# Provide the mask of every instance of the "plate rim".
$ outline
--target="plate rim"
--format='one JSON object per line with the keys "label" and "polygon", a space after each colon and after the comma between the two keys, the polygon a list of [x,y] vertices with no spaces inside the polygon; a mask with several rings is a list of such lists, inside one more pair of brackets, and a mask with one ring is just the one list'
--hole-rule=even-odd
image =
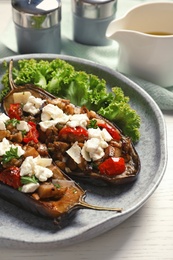
{"label": "plate rim", "polygon": [[[162,151],[162,161],[160,165],[158,170],[160,173],[159,177],[156,182],[153,186],[151,190],[147,193],[145,197],[132,207],[120,215],[117,215],[116,219],[122,216],[125,217],[118,225],[135,213],[137,211],[144,205],[151,195],[152,195],[159,185],[164,175],[166,169],[168,157],[167,150],[167,143],[166,136],[167,138],[166,130],[166,126],[164,118],[162,113],[159,107],[152,97],[136,83],[124,75],[110,68],[95,62],[85,59],[66,55],[58,54],[37,54],[24,54],[12,56],[5,57],[0,59],[0,67],[4,61],[4,60],[8,62],[12,59],[17,62],[20,59],[32,59],[30,58],[50,60],[58,58],[66,61],[73,62],[81,63],[84,65],[89,65],[93,67],[101,69],[108,73],[110,73],[121,81],[128,85],[136,91],[140,95],[149,103],[153,110],[158,116],[160,120],[158,124],[162,124],[163,130],[164,143],[162,140],[163,146],[161,147]],[[0,236],[0,240],[9,240],[11,244],[19,246],[20,243],[25,244],[26,247],[29,244],[36,245],[36,247],[41,246],[45,246],[44,247],[48,244],[52,246],[59,246],[57,245],[64,246],[74,244],[70,239],[67,244],[66,241],[60,241],[58,244],[57,241],[39,242],[26,241],[22,240],[17,240],[9,238],[1,238]],[[82,238],[81,239],[82,234],[81,233],[75,243],[81,242]],[[90,239],[96,236],[93,235],[87,238]],[[110,221],[110,218],[102,222]],[[113,225],[115,228],[117,225]],[[104,231],[108,231],[110,228],[108,229]],[[104,232],[100,232],[101,235]],[[88,239],[84,239],[82,241],[86,240]]]}

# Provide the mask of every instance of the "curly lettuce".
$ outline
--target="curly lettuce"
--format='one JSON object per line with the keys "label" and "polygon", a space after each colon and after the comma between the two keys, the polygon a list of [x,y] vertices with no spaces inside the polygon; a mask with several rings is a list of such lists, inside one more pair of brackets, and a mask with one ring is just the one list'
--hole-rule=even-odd
{"label": "curly lettuce", "polygon": [[[114,122],[122,129],[123,133],[131,138],[133,142],[137,142],[140,137],[140,117],[134,109],[133,110],[129,103],[129,97],[125,97],[123,90],[118,86],[113,87],[111,93],[107,88],[105,80],[100,78],[95,75],[87,73],[83,71],[76,71],[72,65],[65,61],[60,59],[55,59],[50,61],[31,59],[27,60],[23,59],[18,61],[17,66],[13,68],[13,78],[16,85],[33,84],[46,90],[55,96],[68,99],[75,105],[84,106],[95,111],[109,120]],[[2,79],[3,89],[0,95],[1,101],[9,90],[8,67]],[[7,67],[7,63],[3,64]]]}

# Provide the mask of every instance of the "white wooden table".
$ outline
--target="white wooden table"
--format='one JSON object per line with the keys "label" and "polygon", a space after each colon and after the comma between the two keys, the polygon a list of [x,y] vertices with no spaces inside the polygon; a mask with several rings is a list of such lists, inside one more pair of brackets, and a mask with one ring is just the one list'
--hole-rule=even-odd
{"label": "white wooden table", "polygon": [[[168,165],[163,179],[156,191],[139,211],[119,226],[100,236],[80,244],[53,250],[24,250],[5,248],[0,245],[0,260],[17,260],[21,259],[44,260],[68,260],[66,259],[75,260],[123,260],[159,260],[173,260],[173,111],[171,112],[164,112],[164,116],[167,128],[168,152]],[[6,27],[11,13],[10,1],[6,0],[0,0],[0,40],[1,38],[1,34]],[[137,4],[139,1],[131,0],[130,6]],[[121,1],[120,6],[127,3],[125,0],[118,0]]]}

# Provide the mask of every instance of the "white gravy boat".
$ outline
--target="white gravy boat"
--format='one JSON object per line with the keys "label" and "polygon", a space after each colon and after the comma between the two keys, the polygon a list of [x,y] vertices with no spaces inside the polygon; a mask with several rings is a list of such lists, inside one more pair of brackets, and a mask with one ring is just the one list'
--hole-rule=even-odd
{"label": "white gravy boat", "polygon": [[173,2],[152,2],[143,4],[131,9],[123,18],[113,20],[109,25],[106,32],[106,37],[117,41],[119,45],[118,60],[117,69],[121,72],[126,74],[135,75],[164,87],[173,85]]}

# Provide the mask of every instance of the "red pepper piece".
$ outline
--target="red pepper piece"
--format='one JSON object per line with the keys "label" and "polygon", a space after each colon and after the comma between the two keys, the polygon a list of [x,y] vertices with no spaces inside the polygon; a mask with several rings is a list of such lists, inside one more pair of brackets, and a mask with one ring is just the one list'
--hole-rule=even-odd
{"label": "red pepper piece", "polygon": [[10,104],[10,109],[9,107],[8,115],[10,118],[11,119],[16,118],[14,119],[21,120],[22,114],[23,116],[21,105],[20,103],[16,103],[14,104]]}
{"label": "red pepper piece", "polygon": [[121,174],[125,171],[125,163],[124,158],[120,157],[119,158],[113,157],[111,157],[107,159],[102,163],[100,164],[98,168],[99,168],[100,174],[104,174],[109,176],[113,176]]}
{"label": "red pepper piece", "polygon": [[39,135],[38,131],[36,127],[36,124],[34,122],[30,121],[27,123],[30,125],[30,129],[28,133],[24,136],[23,141],[23,142],[27,143],[31,141],[35,141],[33,142],[38,143],[38,139]]}
{"label": "red pepper piece", "polygon": [[63,127],[60,131],[59,134],[59,138],[64,140],[75,141],[73,140],[79,141],[86,140],[88,137],[88,132],[85,128],[78,126],[74,128],[66,126],[67,127]]}
{"label": "red pepper piece", "polygon": [[20,175],[20,169],[18,167],[14,166],[12,167],[4,169],[1,173],[0,171],[0,181],[4,182],[3,183],[8,185],[16,189],[17,189],[21,186]]}
{"label": "red pepper piece", "polygon": [[98,123],[97,122],[98,127],[105,128],[112,137],[113,139],[119,141],[121,138],[121,136],[118,130],[117,130],[110,125],[105,122],[106,123],[100,123],[102,122]]}

